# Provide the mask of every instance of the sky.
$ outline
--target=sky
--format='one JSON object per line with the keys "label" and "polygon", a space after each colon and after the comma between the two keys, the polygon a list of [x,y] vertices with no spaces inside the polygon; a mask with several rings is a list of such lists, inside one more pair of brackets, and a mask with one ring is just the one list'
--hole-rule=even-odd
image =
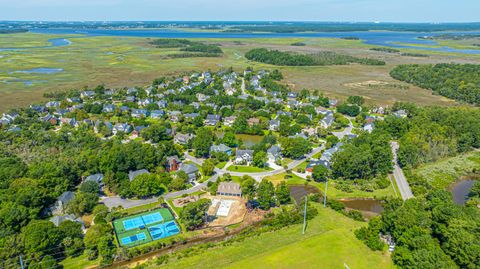
{"label": "sky", "polygon": [[0,0],[0,20],[34,20],[57,21],[125,21],[138,20],[161,21],[200,21],[204,20],[211,21],[337,21],[370,22],[374,21],[389,22],[476,22],[480,21],[480,0]]}

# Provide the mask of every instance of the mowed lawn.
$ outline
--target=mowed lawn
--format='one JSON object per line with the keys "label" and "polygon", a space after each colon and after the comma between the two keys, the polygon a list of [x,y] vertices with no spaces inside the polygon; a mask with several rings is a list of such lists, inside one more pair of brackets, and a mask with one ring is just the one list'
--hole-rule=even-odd
{"label": "mowed lawn", "polygon": [[198,254],[190,253],[185,257],[178,260],[170,259],[168,264],[160,266],[152,264],[149,268],[303,268],[345,268],[344,263],[351,268],[394,268],[388,253],[372,251],[354,236],[354,230],[367,224],[366,223],[356,222],[330,209],[318,205],[319,215],[309,222],[304,236],[301,232],[303,225],[294,225],[278,231],[265,233],[255,237],[251,237],[228,246],[211,248]]}

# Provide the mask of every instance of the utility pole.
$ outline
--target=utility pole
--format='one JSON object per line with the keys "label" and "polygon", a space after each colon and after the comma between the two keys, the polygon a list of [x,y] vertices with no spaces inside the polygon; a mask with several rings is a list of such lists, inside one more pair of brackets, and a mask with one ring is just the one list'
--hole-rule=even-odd
{"label": "utility pole", "polygon": [[19,258],[21,269],[24,269],[24,265],[23,260],[21,255],[20,254]]}
{"label": "utility pole", "polygon": [[306,219],[307,203],[307,196],[305,196],[305,200],[304,213],[304,221],[302,234],[306,233],[305,232],[306,226]]}
{"label": "utility pole", "polygon": [[327,193],[328,185],[328,177],[325,184],[324,202],[324,209],[326,206]]}

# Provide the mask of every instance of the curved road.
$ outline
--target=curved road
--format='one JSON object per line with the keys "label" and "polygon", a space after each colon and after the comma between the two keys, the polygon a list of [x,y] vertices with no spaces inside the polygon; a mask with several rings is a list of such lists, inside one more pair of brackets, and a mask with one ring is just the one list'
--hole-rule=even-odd
{"label": "curved road", "polygon": [[[111,208],[121,206],[124,208],[130,208],[156,202],[161,197],[167,199],[193,193],[199,191],[207,186],[208,182],[215,182],[219,177],[226,173],[228,173],[233,176],[240,176],[248,175],[252,177],[257,181],[260,182],[263,177],[272,176],[286,172],[285,168],[276,169],[276,170],[254,173],[229,171],[224,169],[215,168],[215,174],[204,182],[196,185],[189,189],[165,194],[161,196],[154,197],[147,199],[125,199],[118,196],[101,198],[101,200],[107,207]],[[287,170],[291,170],[309,158],[310,158],[320,152],[324,149],[324,145],[322,145],[314,149],[301,159],[292,161],[291,163],[287,165]],[[185,159],[201,166],[205,160],[194,157],[185,152]]]}

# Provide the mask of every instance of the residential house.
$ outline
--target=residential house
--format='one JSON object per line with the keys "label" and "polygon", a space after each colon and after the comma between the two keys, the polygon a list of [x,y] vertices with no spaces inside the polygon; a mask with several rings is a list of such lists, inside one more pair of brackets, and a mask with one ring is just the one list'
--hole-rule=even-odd
{"label": "residential house", "polygon": [[13,121],[20,115],[16,112],[11,112],[7,113],[4,113],[2,117],[2,119],[8,121],[9,123],[13,123]]}
{"label": "residential house", "polygon": [[305,172],[309,173],[313,173],[314,166],[321,165],[327,168],[328,169],[330,169],[330,163],[328,161],[324,160],[310,160],[306,167]]}
{"label": "residential house", "polygon": [[197,166],[193,164],[182,164],[180,168],[180,171],[184,171],[187,175],[189,179],[190,182],[194,181],[198,178],[199,170]]}
{"label": "residential house", "polygon": [[66,221],[70,221],[75,222],[81,224],[81,227],[84,232],[86,231],[84,222],[83,221],[81,218],[77,218],[75,215],[71,214],[66,214],[68,215],[56,215],[51,218],[50,217],[50,222],[52,222],[56,227],[60,226],[60,224]]}
{"label": "residential house", "polygon": [[235,121],[237,117],[235,116],[231,116],[224,118],[224,125],[227,126],[231,127]]}
{"label": "residential house", "polygon": [[330,99],[329,102],[329,106],[332,107],[336,107],[338,103],[338,100],[334,99]]}
{"label": "residential house", "polygon": [[221,182],[218,186],[216,194],[222,196],[230,196],[241,197],[242,195],[240,184],[239,184],[235,182]]}
{"label": "residential house", "polygon": [[128,134],[128,133],[132,132],[132,128],[129,124],[125,123],[118,123],[114,125],[112,131],[113,134],[116,134],[120,132]]}
{"label": "residential house", "polygon": [[47,102],[45,106],[48,108],[56,108],[60,107],[60,102],[58,101],[51,101]]}
{"label": "residential house", "polygon": [[178,156],[174,155],[176,156],[171,156],[166,158],[166,167],[167,171],[171,172],[173,171],[177,171],[179,168],[182,162],[181,161],[178,157]]}
{"label": "residential house", "polygon": [[131,117],[138,118],[146,118],[148,114],[148,110],[144,109],[133,109],[131,115],[133,116]]}
{"label": "residential house", "polygon": [[369,133],[371,133],[373,131],[374,127],[374,123],[368,123],[363,126],[363,130]]}
{"label": "residential house", "polygon": [[67,191],[63,193],[58,198],[56,202],[50,209],[53,215],[60,215],[66,213],[67,206],[69,202],[75,198],[75,193],[70,191]]}
{"label": "residential house", "polygon": [[140,100],[136,103],[138,103],[138,105],[142,106],[146,106],[150,104],[153,104],[154,103],[153,99],[149,98],[144,99]]}
{"label": "residential house", "polygon": [[133,95],[137,93],[138,92],[137,89],[133,88],[129,88],[128,90],[127,88],[127,94],[129,95]]}
{"label": "residential house", "polygon": [[334,119],[334,115],[332,111],[329,111],[328,113],[324,115],[324,117],[320,122],[321,127],[325,128],[326,129],[333,125]]}
{"label": "residential house", "polygon": [[279,129],[280,125],[280,121],[278,119],[274,119],[269,121],[269,125],[268,127],[270,131],[277,131]]}
{"label": "residential house", "polygon": [[252,150],[237,150],[236,153],[235,164],[250,165],[250,164],[253,160],[253,155],[254,151]]}
{"label": "residential house", "polygon": [[77,121],[75,119],[71,118],[61,118],[61,124],[62,126],[65,125],[75,126],[77,123]]}
{"label": "residential house", "polygon": [[66,101],[70,103],[80,103],[81,101],[82,100],[78,97],[70,97],[66,98]]}
{"label": "residential house", "polygon": [[317,133],[317,129],[314,127],[306,127],[302,129],[302,133],[308,136],[315,136]]}
{"label": "residential house", "polygon": [[181,114],[182,116],[182,112],[178,111],[170,111],[168,112],[170,121],[174,122],[175,123],[179,121],[180,119]]}
{"label": "residential house", "polygon": [[201,115],[198,113],[188,113],[184,115],[185,120],[190,121],[191,121],[197,117]]}
{"label": "residential house", "polygon": [[88,182],[91,181],[95,182],[101,186],[103,185],[103,181],[104,175],[100,173],[96,173],[98,174],[94,174],[87,176],[84,180],[84,182]]}
{"label": "residential house", "polygon": [[105,113],[113,113],[115,111],[116,107],[114,104],[104,104],[102,111]]}
{"label": "residential house", "polygon": [[130,181],[134,180],[137,176],[144,174],[150,174],[150,172],[149,171],[145,169],[140,169],[142,170],[130,171],[129,172],[128,176]]}
{"label": "residential house", "polygon": [[141,133],[143,129],[148,128],[145,126],[137,126],[132,132],[130,137],[133,139],[140,137]]}
{"label": "residential house", "polygon": [[168,104],[168,103],[167,101],[162,99],[163,100],[158,101],[157,104],[159,108],[166,108]]}
{"label": "residential house", "polygon": [[125,102],[135,102],[136,101],[136,97],[134,96],[126,96],[125,98]]}
{"label": "residential house", "polygon": [[282,158],[281,155],[281,149],[279,146],[275,145],[273,145],[267,150],[267,154],[268,160],[270,163],[274,163],[278,161]]}
{"label": "residential house", "polygon": [[36,112],[38,113],[42,113],[46,111],[46,107],[41,105],[30,105],[30,108]]}
{"label": "residential house", "polygon": [[402,109],[403,110],[400,110],[393,112],[393,115],[398,118],[406,118],[408,116],[408,112]]}
{"label": "residential house", "polygon": [[247,121],[248,126],[252,127],[252,126],[260,124],[260,119],[256,118],[249,118]]}
{"label": "residential house", "polygon": [[40,117],[40,121],[47,122],[51,124],[52,125],[57,125],[58,121],[58,119],[54,116],[49,113],[44,116]]}
{"label": "residential house", "polygon": [[215,126],[221,119],[221,116],[216,114],[211,114],[207,115],[207,117],[205,121],[205,125],[211,126]]}
{"label": "residential house", "polygon": [[210,148],[210,154],[212,154],[212,152],[221,152],[226,154],[230,156],[232,153],[232,149],[224,144],[221,144],[217,145],[212,145]]}
{"label": "residential house", "polygon": [[192,134],[186,134],[176,133],[174,137],[174,143],[177,144],[185,145],[186,144],[192,139],[196,136]]}
{"label": "residential house", "polygon": [[80,96],[83,99],[89,98],[93,98],[95,96],[95,92],[93,91],[83,91]]}
{"label": "residential house", "polygon": [[163,117],[165,114],[166,113],[162,110],[154,110],[150,112],[150,118],[155,119],[159,119],[163,118]]}

